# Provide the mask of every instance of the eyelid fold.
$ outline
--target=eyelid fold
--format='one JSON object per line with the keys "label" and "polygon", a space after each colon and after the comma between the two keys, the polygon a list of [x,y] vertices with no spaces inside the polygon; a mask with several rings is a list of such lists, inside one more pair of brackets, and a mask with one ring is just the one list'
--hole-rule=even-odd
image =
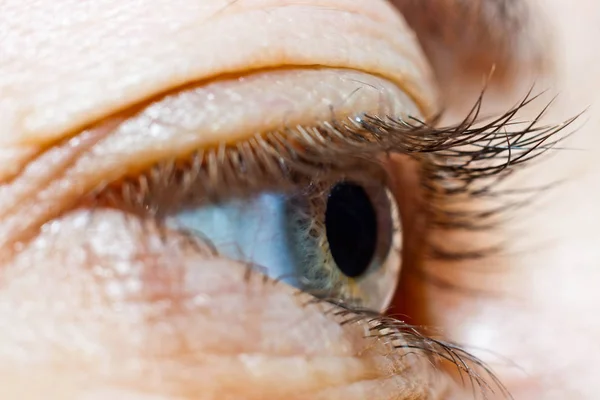
{"label": "eyelid fold", "polygon": [[[385,77],[403,89],[417,103],[425,117],[435,111],[436,97],[428,67],[412,33],[388,3],[382,0],[351,0],[257,1],[241,0],[230,5],[228,1],[153,0],[152,4],[126,3],[105,0],[88,4],[74,1],[52,2],[48,0],[35,9],[19,13],[19,3],[5,2],[0,9],[0,24],[7,35],[0,45],[0,92],[3,96],[0,109],[3,130],[0,141],[4,146],[27,143],[47,146],[102,118],[169,90],[231,74],[240,75],[256,70],[286,67],[318,66],[354,69]],[[73,15],[57,24],[52,15]]]}

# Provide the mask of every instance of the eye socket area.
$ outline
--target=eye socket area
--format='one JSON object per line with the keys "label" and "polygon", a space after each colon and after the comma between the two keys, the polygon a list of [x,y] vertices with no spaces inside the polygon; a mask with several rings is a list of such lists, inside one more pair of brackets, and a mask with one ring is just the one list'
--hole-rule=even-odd
{"label": "eye socket area", "polygon": [[[180,355],[189,351],[201,355],[206,351],[243,351],[272,354],[274,346],[283,350],[293,365],[295,357],[334,355],[338,361],[326,361],[329,375],[319,375],[338,387],[318,386],[318,390],[344,390],[344,383],[366,378],[366,382],[393,393],[406,386],[402,363],[395,360],[388,366],[389,349],[373,358],[364,351],[374,345],[363,338],[369,327],[357,322],[345,328],[330,306],[313,309],[311,319],[303,313],[311,303],[325,305],[311,296],[301,295],[282,284],[274,284],[275,289],[266,289],[271,281],[239,264],[232,268],[232,261],[215,256],[194,237],[166,228],[155,219],[124,213],[122,208],[105,209],[100,199],[109,192],[102,190],[81,201],[81,194],[95,188],[108,188],[92,184],[109,178],[122,188],[124,175],[136,176],[135,169],[127,162],[140,164],[144,146],[167,141],[169,135],[147,135],[158,132],[145,124],[132,121],[120,122],[116,118],[111,129],[92,130],[37,159],[32,169],[16,179],[15,185],[31,177],[27,174],[42,171],[52,176],[52,184],[17,206],[29,212],[21,216],[38,217],[55,205],[64,216],[48,219],[40,234],[25,242],[25,247],[15,255],[4,276],[11,285],[11,294],[17,298],[31,292],[27,320],[40,325],[39,334],[55,329],[56,323],[65,328],[52,333],[62,343],[49,343],[45,337],[35,338],[41,351],[68,349],[71,357],[65,363],[79,366],[80,371],[89,371],[90,365],[103,365],[116,375],[133,373],[120,368],[141,357],[145,366],[149,359],[180,360]],[[162,382],[179,381],[175,387],[196,387],[199,382],[179,382],[182,375],[189,376],[189,366],[199,362],[187,359],[186,367],[176,363],[170,370],[154,363]],[[100,362],[92,355],[80,361],[78,354],[80,347],[69,345],[67,326],[75,326],[77,337],[86,338],[81,345],[99,349]],[[279,379],[277,387],[290,391],[311,389],[312,381],[297,382],[293,376],[270,375]],[[15,324],[10,338],[0,338],[0,343],[13,344],[26,325]],[[207,165],[218,161],[220,148],[205,152]],[[274,332],[290,326],[295,327],[279,340],[274,342]],[[128,136],[143,131],[148,141],[127,141]],[[259,337],[258,348],[243,348],[251,337]],[[234,386],[217,388],[234,393],[244,381],[240,379]],[[268,393],[272,385],[260,381],[259,393]],[[266,315],[263,310],[265,304],[280,304]],[[44,208],[27,208],[27,204],[38,200]],[[387,378],[383,383],[376,379],[383,370]],[[251,379],[244,387],[256,387],[257,381]],[[66,301],[66,313],[60,315],[60,305]],[[45,280],[46,286],[38,285],[42,276],[53,277]],[[337,366],[348,371],[349,375],[339,375]],[[266,360],[263,365],[275,369],[276,364]],[[233,368],[245,368],[238,365],[228,365],[229,377]],[[177,164],[165,163],[163,172]],[[15,223],[27,221],[14,214]],[[389,378],[390,367],[399,374]],[[341,164],[345,166],[350,158],[346,155]],[[257,325],[249,326],[252,314]],[[138,184],[150,183],[145,179],[139,179]],[[158,393],[162,388],[148,387]],[[406,388],[407,397],[414,389]],[[8,187],[18,193],[18,186]],[[219,363],[206,368],[207,373]],[[4,315],[7,321],[16,316]],[[170,197],[173,191],[163,191]],[[204,382],[203,390],[211,383]],[[133,382],[138,378],[128,375]]]}
{"label": "eye socket area", "polygon": [[[251,220],[268,210],[276,215],[281,215],[282,199],[252,196],[280,190],[289,192],[312,186],[322,201],[333,186],[332,176],[345,179],[361,178],[361,186],[369,188],[369,197],[385,212],[377,214],[378,235],[376,264],[380,262],[390,266],[382,269],[383,276],[370,281],[356,282],[345,275],[344,293],[331,285],[332,279],[321,271],[314,276],[303,274],[286,278],[289,283],[333,300],[343,300],[380,311],[387,307],[398,279],[401,238],[395,238],[401,229],[394,198],[387,187],[388,182],[395,182],[387,161],[378,159],[383,148],[375,138],[363,139],[362,117],[343,117],[350,109],[368,110],[357,114],[419,116],[418,110],[404,92],[382,79],[354,71],[323,69],[295,71],[271,71],[239,81],[225,83],[223,89],[230,92],[230,84],[236,85],[235,100],[226,96],[224,101],[232,101],[241,107],[247,107],[245,96],[256,98],[256,87],[265,88],[265,82],[276,82],[279,89],[291,78],[302,97],[306,94],[307,83],[314,83],[321,103],[310,107],[311,118],[318,115],[326,121],[320,128],[299,125],[265,134],[202,149],[186,159],[162,162],[132,178],[118,180],[96,198],[117,209],[126,209],[143,216],[161,217],[176,215],[185,208],[192,210],[184,218],[194,222],[188,227],[210,241],[222,242],[216,249],[233,258],[263,265],[276,280],[299,272],[287,269],[296,263],[290,257],[309,265],[335,265],[331,269],[335,274],[339,272],[327,247],[322,254],[313,250],[328,245],[326,229],[312,236],[324,239],[322,243],[312,245],[308,256],[305,248],[287,250],[288,243],[305,243],[305,237],[279,242],[279,251],[271,251],[266,238],[259,245],[252,233],[272,225],[260,220]],[[148,141],[156,140],[166,148],[179,141],[186,146],[207,140],[197,132],[208,117],[197,113],[189,119],[181,117],[206,106],[205,101],[223,101],[218,88],[204,87],[189,93],[175,94],[141,112],[135,121],[125,123],[112,136],[118,144],[128,138],[135,140],[131,149],[148,148]],[[135,163],[141,160],[118,153],[123,148],[101,143],[98,151],[116,150],[121,161]],[[272,116],[278,113],[281,101],[277,101],[266,123],[278,120]],[[319,213],[320,224],[325,226],[325,212],[328,208],[324,202]],[[243,219],[254,228],[250,231],[243,231],[247,226],[235,228]],[[261,90],[266,99],[257,102],[273,103],[268,90]],[[369,164],[364,158],[373,158],[367,174],[358,170]],[[367,182],[383,172],[385,178],[378,183]],[[254,217],[245,207],[257,207],[261,210]],[[155,134],[148,138],[144,137],[149,124]],[[240,199],[237,203],[221,204],[223,199]],[[245,217],[234,221],[230,218],[241,211]],[[360,287],[366,288],[371,299],[366,301]],[[208,200],[218,206],[202,210]],[[194,142],[182,140],[176,133],[190,137]],[[303,79],[301,89],[297,88],[297,78]],[[388,256],[394,256],[395,261],[384,263]],[[295,116],[284,113],[286,119],[294,120]],[[324,82],[332,83],[334,89],[328,88]],[[412,181],[410,192],[418,186]],[[220,229],[219,223],[232,226]],[[231,114],[237,116],[241,113],[234,109]],[[310,281],[298,283],[298,278]],[[289,109],[287,104],[283,102],[283,109]],[[219,107],[227,113],[229,108]],[[353,125],[357,133],[350,132]],[[339,117],[343,122],[337,127]],[[301,227],[291,231],[303,231]],[[172,109],[179,111],[173,116]],[[186,126],[181,127],[182,118]]]}

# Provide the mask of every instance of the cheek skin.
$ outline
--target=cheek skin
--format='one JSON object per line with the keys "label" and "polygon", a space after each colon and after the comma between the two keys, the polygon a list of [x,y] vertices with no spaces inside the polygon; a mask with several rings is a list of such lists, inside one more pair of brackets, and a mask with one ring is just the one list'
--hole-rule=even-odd
{"label": "cheek skin", "polygon": [[368,338],[368,321],[342,325],[332,305],[311,302],[312,298],[281,283],[273,282],[242,264],[212,255],[208,247],[182,234],[163,230],[113,210],[78,210],[50,223],[3,269],[0,299],[0,372],[3,394],[10,394],[9,398],[39,399],[52,388],[53,399],[94,399],[112,393],[119,398],[213,399],[222,397],[252,399],[363,399],[367,392],[381,399],[428,399],[447,398],[455,389],[447,379],[434,371],[425,357],[400,354],[378,339]]}

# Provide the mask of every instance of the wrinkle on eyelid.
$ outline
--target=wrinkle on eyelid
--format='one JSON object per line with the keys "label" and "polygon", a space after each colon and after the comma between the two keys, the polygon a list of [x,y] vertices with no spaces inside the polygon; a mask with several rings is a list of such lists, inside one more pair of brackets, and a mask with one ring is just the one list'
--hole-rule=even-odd
{"label": "wrinkle on eyelid", "polygon": [[22,234],[39,229],[43,223],[62,212],[65,206],[71,206],[75,200],[85,195],[89,190],[82,179],[70,174],[73,164],[88,150],[116,126],[114,121],[110,121],[97,129],[84,132],[60,146],[52,148],[29,163],[14,177],[4,177],[4,181],[0,186],[0,261],[12,255],[15,250],[14,245],[23,238]]}
{"label": "wrinkle on eyelid", "polygon": [[175,234],[168,234],[160,241],[155,229],[117,211],[99,210],[94,214],[81,210],[66,215],[47,228],[2,270],[3,286],[0,296],[0,361],[13,360],[12,370],[21,370],[31,364],[54,365],[57,371],[74,368],[97,381],[139,389],[139,383],[148,392],[212,399],[224,394],[233,396],[241,390],[250,399],[278,398],[305,399],[308,393],[327,393],[338,399],[376,383],[383,398],[431,399],[447,390],[449,383],[417,349],[405,354],[376,339],[365,339],[369,326],[367,320],[341,325],[332,305],[311,302],[310,296],[256,274],[247,275],[245,266],[198,251]]}
{"label": "wrinkle on eyelid", "polygon": [[21,146],[18,147],[0,148],[0,182],[8,180],[17,175],[27,163],[31,161],[41,150],[38,146]]}
{"label": "wrinkle on eyelid", "polygon": [[[7,55],[0,60],[0,91],[3,95],[0,109],[3,131],[0,140],[3,144],[52,142],[113,113],[171,89],[229,74],[242,74],[252,70],[290,66],[309,66],[316,65],[356,69],[384,76],[406,90],[427,114],[435,112],[435,92],[428,67],[411,32],[384,0],[369,1],[369,12],[341,14],[326,9],[327,0],[313,1],[318,7],[306,4],[261,11],[232,13],[206,22],[208,6],[203,8],[201,0],[153,0],[152,6],[106,0],[91,3],[46,1],[40,7],[21,13],[28,18],[9,18],[25,4],[19,0],[11,0],[0,7],[0,26],[6,30],[6,39],[2,41],[0,51]],[[372,12],[394,16],[395,24],[380,23],[368,17]],[[60,19],[60,26],[50,17],[57,13],[76,16],[71,19]]]}

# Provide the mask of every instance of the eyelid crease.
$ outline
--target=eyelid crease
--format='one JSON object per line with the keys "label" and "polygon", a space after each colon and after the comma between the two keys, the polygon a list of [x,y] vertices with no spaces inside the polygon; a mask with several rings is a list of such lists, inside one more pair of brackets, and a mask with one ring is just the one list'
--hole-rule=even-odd
{"label": "eyelid crease", "polygon": [[5,182],[18,175],[25,165],[33,159],[41,150],[38,146],[15,146],[9,147],[0,148],[0,182]]}

